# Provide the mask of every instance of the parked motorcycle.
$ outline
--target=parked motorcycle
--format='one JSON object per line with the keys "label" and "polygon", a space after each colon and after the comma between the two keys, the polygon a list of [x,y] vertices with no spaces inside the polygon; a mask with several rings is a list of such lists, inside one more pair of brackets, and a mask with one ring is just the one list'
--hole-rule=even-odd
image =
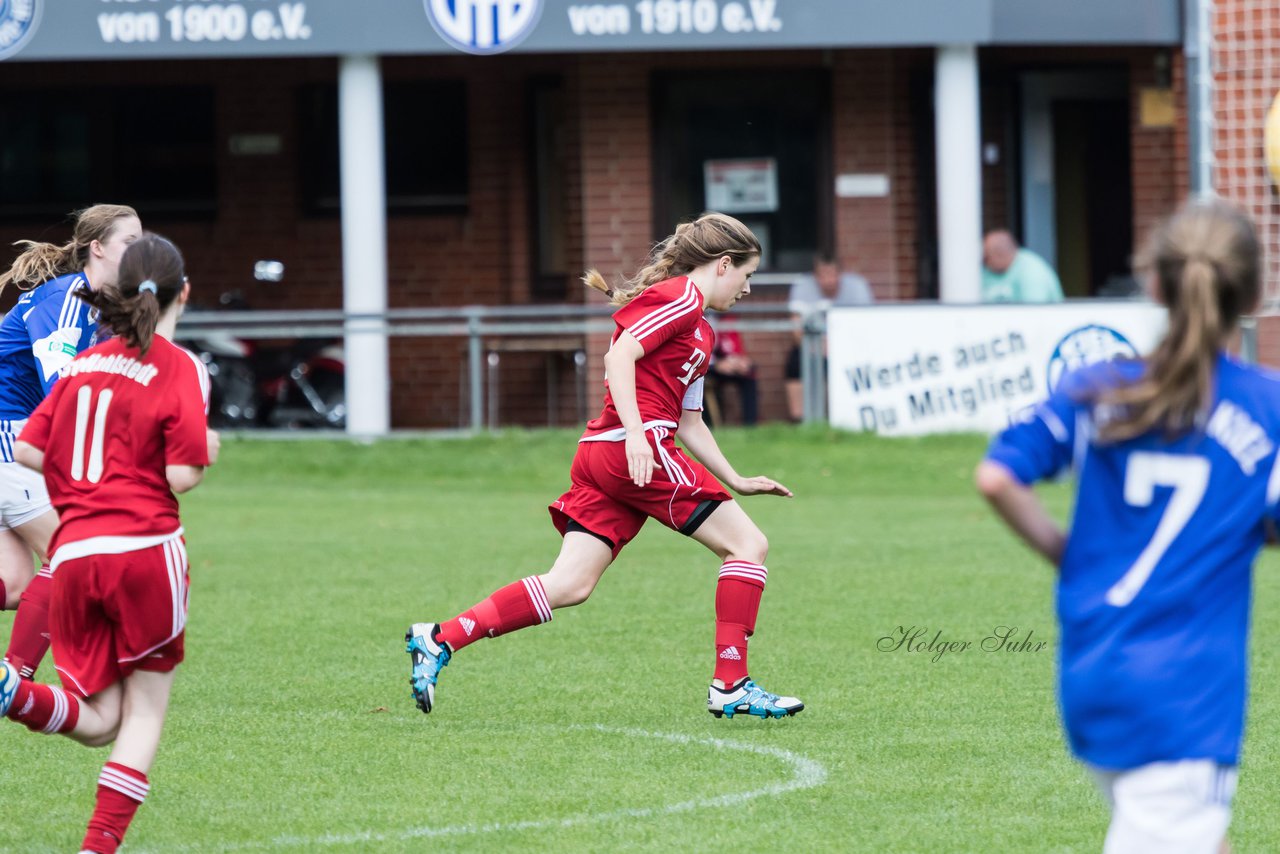
{"label": "parked motorcycle", "polygon": [[[231,332],[203,331],[195,326],[182,337],[207,367],[211,385],[210,422],[214,427],[235,429],[266,427],[345,429],[345,366],[341,341],[306,339],[278,346],[240,337]],[[284,265],[276,260],[256,262],[253,275],[259,282],[278,282],[283,278]],[[220,294],[216,311],[248,311],[249,305],[240,289]],[[191,315],[198,315],[202,308],[192,307]]]}
{"label": "parked motorcycle", "polygon": [[305,339],[282,351],[259,353],[263,360],[272,364],[273,368],[262,371],[258,389],[261,406],[260,422],[266,426],[295,428],[304,427],[344,429],[346,420],[344,351],[341,342],[328,342]]}

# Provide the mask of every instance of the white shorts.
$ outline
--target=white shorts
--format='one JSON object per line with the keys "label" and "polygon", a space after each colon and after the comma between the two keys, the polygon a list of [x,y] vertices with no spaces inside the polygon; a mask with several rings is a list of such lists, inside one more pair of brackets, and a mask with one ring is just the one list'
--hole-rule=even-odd
{"label": "white shorts", "polygon": [[1124,771],[1112,771],[1089,767],[1095,780],[1112,809],[1112,818],[1104,846],[1104,854],[1217,854],[1224,839],[1231,819],[1231,805],[1238,777],[1238,769],[1208,760],[1183,760],[1172,762],[1159,762]]}
{"label": "white shorts", "polygon": [[52,510],[43,475],[11,460],[15,440],[27,420],[0,422],[0,530],[16,528]]}

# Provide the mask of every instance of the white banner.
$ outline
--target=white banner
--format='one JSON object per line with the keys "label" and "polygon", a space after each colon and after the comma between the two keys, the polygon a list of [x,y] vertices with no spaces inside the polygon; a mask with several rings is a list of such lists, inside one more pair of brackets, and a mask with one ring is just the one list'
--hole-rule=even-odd
{"label": "white banner", "polygon": [[1165,327],[1166,309],[1149,303],[1093,301],[1050,305],[945,306],[914,305],[835,309],[828,314],[829,416],[833,426],[896,436],[965,431],[994,432],[1005,427],[1011,415],[1044,398],[1066,370],[1112,358],[1147,354],[1156,346]]}

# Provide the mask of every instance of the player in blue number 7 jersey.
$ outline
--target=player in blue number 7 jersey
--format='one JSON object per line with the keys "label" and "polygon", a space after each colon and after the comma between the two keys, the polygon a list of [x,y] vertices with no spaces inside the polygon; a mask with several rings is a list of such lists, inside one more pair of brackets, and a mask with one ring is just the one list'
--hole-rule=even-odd
{"label": "player in blue number 7 jersey", "polygon": [[[1109,854],[1207,854],[1225,849],[1244,723],[1252,561],[1280,518],[1280,378],[1232,359],[1223,351],[1242,313],[1254,310],[1259,298],[1259,246],[1253,225],[1245,215],[1219,201],[1191,202],[1157,231],[1147,255],[1153,296],[1169,309],[1169,331],[1150,358],[1091,366],[1066,375],[1049,398],[997,437],[976,472],[977,487],[1015,533],[1058,568],[1057,609],[1062,631],[1059,670],[1060,705],[1071,751],[1090,768],[1113,812],[1104,850]],[[1029,487],[1070,467],[1078,474],[1077,497],[1069,532],[1062,532]]]}

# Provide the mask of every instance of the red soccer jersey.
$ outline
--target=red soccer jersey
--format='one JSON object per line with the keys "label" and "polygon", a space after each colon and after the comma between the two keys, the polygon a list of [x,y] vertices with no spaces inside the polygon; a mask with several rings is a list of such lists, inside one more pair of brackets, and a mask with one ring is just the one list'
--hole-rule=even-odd
{"label": "red soccer jersey", "polygon": [[[714,343],[714,331],[703,315],[703,295],[688,277],[680,276],[651,286],[614,314],[616,325],[614,342],[625,329],[644,347],[645,354],[636,362],[636,396],[642,423],[660,422],[672,427],[678,425],[686,393],[691,385],[705,376]],[[596,436],[619,428],[621,424],[606,378],[606,391],[603,414],[588,423],[585,437]]]}
{"label": "red soccer jersey", "polygon": [[45,452],[44,475],[52,503],[61,520],[49,548],[50,556],[62,544],[103,536],[152,536],[172,533],[179,528],[178,503],[167,482],[166,465],[208,466],[207,416],[209,384],[204,365],[189,352],[157,335],[145,358],[118,337],[86,350],[64,368],[51,393],[34,412],[18,438]]}

